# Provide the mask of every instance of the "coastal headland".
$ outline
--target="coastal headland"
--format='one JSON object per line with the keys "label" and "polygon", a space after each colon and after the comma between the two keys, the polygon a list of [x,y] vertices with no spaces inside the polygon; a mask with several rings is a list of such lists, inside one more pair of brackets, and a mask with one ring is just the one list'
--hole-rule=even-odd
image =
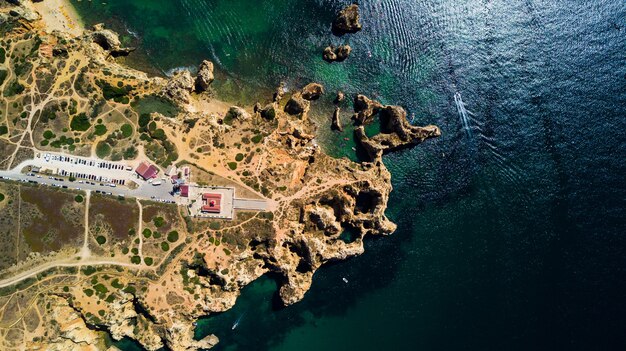
{"label": "coastal headland", "polygon": [[[287,306],[304,298],[316,270],[326,263],[362,254],[364,236],[392,234],[396,227],[385,215],[392,179],[381,158],[385,153],[412,146],[441,134],[437,126],[412,127],[402,106],[386,106],[361,94],[354,97],[354,119],[343,122],[329,116],[328,125],[315,125],[308,117],[310,108],[325,91],[323,86],[314,82],[291,92],[280,88],[265,101],[253,101],[242,107],[214,99],[212,62],[200,61],[196,75],[184,69],[167,78],[151,76],[118,63],[117,58],[129,55],[136,49],[122,46],[117,34],[101,25],[85,29],[69,3],[60,0],[0,2],[0,167],[5,172],[0,185],[0,209],[4,215],[0,225],[5,258],[0,263],[1,349],[104,350],[104,332],[114,339],[131,338],[147,349],[195,350],[214,347],[220,337],[212,334],[198,341],[194,337],[194,322],[200,317],[228,310],[234,305],[242,287],[269,272],[280,278],[279,299]],[[366,152],[361,163],[327,156],[316,143],[316,129],[332,127],[353,128],[358,145]],[[358,8],[350,7],[336,27],[350,33],[360,30]],[[380,133],[367,137],[363,126],[380,122]]]}

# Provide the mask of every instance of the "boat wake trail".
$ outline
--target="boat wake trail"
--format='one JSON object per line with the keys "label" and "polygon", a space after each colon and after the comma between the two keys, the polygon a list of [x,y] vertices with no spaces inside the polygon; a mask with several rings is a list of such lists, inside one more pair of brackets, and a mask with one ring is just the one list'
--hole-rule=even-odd
{"label": "boat wake trail", "polygon": [[241,321],[245,315],[245,312],[239,316],[232,326],[231,330],[235,330],[238,326]]}
{"label": "boat wake trail", "polygon": [[475,116],[472,112],[467,110],[459,92],[456,92],[454,96],[455,102],[459,116],[461,120],[462,127],[470,138],[474,136],[470,125],[470,116]]}

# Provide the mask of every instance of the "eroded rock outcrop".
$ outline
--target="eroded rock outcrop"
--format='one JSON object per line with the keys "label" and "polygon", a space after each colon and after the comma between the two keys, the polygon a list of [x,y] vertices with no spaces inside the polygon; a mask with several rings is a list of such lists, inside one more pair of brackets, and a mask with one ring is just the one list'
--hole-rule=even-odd
{"label": "eroded rock outcrop", "polygon": [[333,32],[337,35],[342,35],[348,33],[354,33],[359,31],[363,28],[360,22],[359,8],[357,4],[353,4],[348,6],[341,10],[333,22],[332,27]]}
{"label": "eroded rock outcrop", "polygon": [[380,113],[381,132],[373,137],[367,137],[363,126],[359,126],[355,131],[356,140],[361,144],[368,154],[371,160],[376,160],[381,158],[384,153],[415,145],[420,143],[429,138],[441,136],[440,130],[437,126],[431,125],[423,127],[414,126],[409,123],[406,118],[406,112],[402,107],[396,106],[385,106]]}
{"label": "eroded rock outcrop", "polygon": [[173,102],[181,104],[188,104],[190,100],[190,95],[193,90],[194,86],[194,80],[188,70],[181,70],[176,72],[168,81],[162,91],[164,95],[170,98]]}
{"label": "eroded rock outcrop", "polygon": [[310,107],[310,102],[304,99],[302,93],[298,92],[292,95],[289,100],[285,106],[285,112],[291,115],[305,115],[309,111]]}
{"label": "eroded rock outcrop", "polygon": [[341,91],[337,91],[336,98],[335,96],[334,102],[335,104],[339,104],[341,102],[345,99],[345,94]]}
{"label": "eroded rock outcrop", "polygon": [[302,98],[310,101],[319,99],[322,94],[324,94],[324,88],[321,84],[317,83],[309,83],[302,89],[301,94]]}
{"label": "eroded rock outcrop", "polygon": [[200,65],[196,76],[195,83],[195,87],[196,91],[201,92],[206,91],[209,87],[209,85],[213,82],[214,78],[214,66],[212,62],[204,59]]}
{"label": "eroded rock outcrop", "polygon": [[122,56],[126,56],[135,50],[137,48],[131,47],[122,47],[121,42],[117,33],[105,28],[103,24],[97,24],[93,26],[93,31],[91,35],[93,42],[100,46],[104,50],[109,52],[111,56],[116,57]]}
{"label": "eroded rock outcrop", "polygon": [[354,102],[354,111],[355,113],[353,117],[356,123],[361,125],[370,123],[372,121],[373,117],[383,106],[380,102],[368,98],[367,96],[359,94],[355,97]]}
{"label": "eroded rock outcrop", "polygon": [[352,50],[352,48],[348,45],[342,45],[336,46],[330,45],[324,49],[323,54],[323,59],[328,62],[341,62],[348,58]]}
{"label": "eroded rock outcrop", "polygon": [[343,131],[343,128],[341,124],[340,117],[340,108],[337,106],[336,105],[334,112],[333,112],[331,128],[334,130],[341,131]]}

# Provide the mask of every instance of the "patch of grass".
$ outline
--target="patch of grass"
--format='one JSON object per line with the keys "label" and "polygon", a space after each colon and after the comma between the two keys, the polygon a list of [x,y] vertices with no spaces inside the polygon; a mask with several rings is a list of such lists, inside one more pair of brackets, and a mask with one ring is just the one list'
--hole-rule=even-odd
{"label": "patch of grass", "polygon": [[108,157],[111,153],[111,146],[107,143],[105,141],[101,141],[97,144],[96,149],[96,155],[100,158],[104,158]]}
{"label": "patch of grass", "polygon": [[219,222],[212,222],[209,224],[209,228],[213,230],[219,230],[221,226]]}
{"label": "patch of grass", "polygon": [[70,126],[71,130],[78,131],[85,131],[89,129],[91,125],[90,121],[88,116],[83,112],[73,117],[70,123]]}

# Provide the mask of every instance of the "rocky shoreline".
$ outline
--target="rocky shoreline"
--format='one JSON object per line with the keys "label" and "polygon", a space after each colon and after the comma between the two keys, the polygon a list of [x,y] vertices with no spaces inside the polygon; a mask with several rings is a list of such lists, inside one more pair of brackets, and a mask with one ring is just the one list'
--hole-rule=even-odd
{"label": "rocky shoreline", "polygon": [[[364,253],[363,239],[370,235],[390,235],[397,227],[385,216],[391,185],[391,175],[382,161],[383,154],[402,148],[413,146],[441,134],[437,126],[415,127],[406,120],[406,113],[400,106],[385,106],[362,95],[354,97],[354,132],[356,140],[367,152],[369,159],[361,163],[331,157],[323,153],[315,141],[316,125],[307,117],[310,108],[325,91],[321,84],[312,82],[296,92],[286,93],[280,86],[274,97],[250,107],[231,106],[211,99],[209,92],[214,78],[211,61],[202,61],[195,77],[188,70],[181,70],[169,79],[151,78],[144,73],[119,65],[115,57],[131,54],[134,49],[122,47],[115,33],[99,25],[76,37],[57,31],[44,35],[45,24],[23,5],[10,9],[2,9],[11,25],[8,35],[16,39],[24,38],[27,33],[41,34],[42,48],[32,63],[42,77],[71,58],[81,58],[88,62],[82,74],[87,77],[88,90],[101,92],[105,79],[129,80],[145,90],[144,95],[152,94],[175,104],[180,112],[174,117],[165,117],[154,110],[151,116],[176,148],[178,155],[177,162],[193,162],[250,191],[256,190],[273,205],[271,212],[263,215],[255,214],[233,223],[219,222],[215,225],[190,220],[180,252],[168,258],[152,272],[138,275],[131,269],[118,270],[107,266],[100,275],[117,271],[120,281],[133,285],[134,289],[116,292],[115,298],[97,301],[104,313],[94,317],[90,306],[94,298],[85,295],[86,284],[83,280],[67,291],[59,289],[48,292],[42,298],[51,308],[35,331],[25,337],[39,335],[25,347],[58,350],[69,349],[80,344],[80,350],[98,350],[101,346],[100,335],[92,329],[106,330],[115,341],[125,337],[133,338],[149,351],[165,347],[175,351],[212,348],[218,341],[218,336],[210,335],[201,340],[194,340],[194,321],[199,317],[225,311],[233,306],[242,288],[269,271],[283,278],[278,295],[286,306],[302,300],[310,287],[315,271],[328,262],[346,259]],[[361,29],[357,7],[353,5],[343,10],[333,25],[333,32],[353,33]],[[250,142],[257,148],[247,147],[250,156],[237,169],[230,166],[235,155],[228,150],[243,150]],[[381,134],[367,138],[363,126],[374,122],[376,114],[381,124]],[[204,155],[198,157],[197,145],[191,142],[200,137],[212,141]],[[337,106],[331,122],[333,129],[343,130]],[[140,98],[139,89],[134,87],[129,98]],[[340,236],[346,230],[354,235],[349,241]],[[34,86],[24,80],[26,95]],[[222,248],[216,251],[216,238],[222,238]],[[114,106],[128,109],[123,99]],[[338,92],[336,102],[343,100],[343,93]],[[223,239],[233,236],[232,243]]]}

